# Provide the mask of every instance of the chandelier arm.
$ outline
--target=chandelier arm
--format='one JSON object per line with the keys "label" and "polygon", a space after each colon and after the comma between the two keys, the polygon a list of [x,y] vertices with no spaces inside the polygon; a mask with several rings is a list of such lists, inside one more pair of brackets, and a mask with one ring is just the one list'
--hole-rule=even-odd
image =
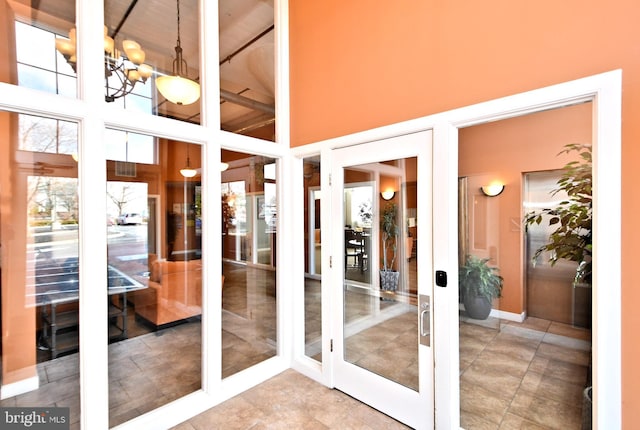
{"label": "chandelier arm", "polygon": [[116,75],[120,81],[121,87],[117,89],[111,94],[109,94],[108,76],[105,77],[106,80],[105,85],[106,91],[105,100],[108,102],[113,102],[117,98],[123,97],[131,93],[133,90],[137,81],[131,81],[127,76],[127,72],[125,67],[124,62],[117,64],[109,62],[109,76]]}

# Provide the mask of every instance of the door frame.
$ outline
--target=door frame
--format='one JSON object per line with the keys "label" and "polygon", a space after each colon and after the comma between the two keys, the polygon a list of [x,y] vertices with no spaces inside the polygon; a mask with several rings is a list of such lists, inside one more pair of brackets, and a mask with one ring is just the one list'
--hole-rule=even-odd
{"label": "door frame", "polygon": [[[593,153],[593,287],[592,291],[593,303],[592,351],[593,369],[593,421],[596,428],[617,428],[621,426],[621,235],[620,219],[621,197],[621,114],[622,74],[620,69],[447,112],[435,128],[435,149],[446,162],[438,163],[439,155],[434,155],[434,181],[440,181],[440,186],[433,184],[436,191],[434,206],[449,209],[434,212],[435,235],[434,241],[450,248],[444,252],[435,254],[436,269],[447,270],[451,275],[450,282],[457,285],[457,222],[450,222],[457,217],[457,194],[458,130],[461,128],[592,101]],[[460,426],[458,369],[459,363],[458,314],[457,292],[435,289],[435,302],[447,302],[448,314],[440,310],[441,319],[435,321],[435,338],[448,335],[449,345],[438,344],[440,348],[435,348],[436,362],[443,363],[451,369],[436,368],[436,410],[445,412],[436,414],[436,427],[447,428]],[[446,327],[457,327],[454,333]]]}
{"label": "door frame", "polygon": [[[458,132],[460,128],[586,102],[593,102],[593,203],[594,207],[593,321],[592,335],[593,361],[593,418],[596,428],[621,428],[621,233],[620,220],[621,198],[621,117],[622,71],[619,69],[424,117],[293,148],[291,152],[297,162],[294,178],[301,181],[302,160],[305,156],[321,154],[322,165],[329,166],[331,149],[429,129],[434,129],[434,208],[434,223],[440,227],[434,231],[434,243],[442,244],[434,256],[434,269],[448,271],[450,285],[457,285],[457,188]],[[460,423],[458,309],[457,288],[437,288],[434,292],[434,314],[439,315],[432,328],[435,340],[435,403],[437,428],[458,428]],[[296,316],[298,331],[294,339],[303,346],[297,347],[292,368],[331,387],[331,376],[326,367],[298,352],[304,350],[304,312],[298,312]],[[324,358],[328,356],[331,309],[323,305],[322,316]],[[327,274],[331,246],[323,246],[323,286],[331,284]],[[331,225],[330,207],[325,207],[322,214],[322,225]],[[322,169],[322,188],[328,190],[330,185],[328,169]],[[329,244],[330,234],[325,227],[322,232],[322,244]],[[299,295],[294,300],[303,310],[303,297]],[[329,288],[323,288],[323,303],[330,303],[324,297]],[[296,205],[293,210],[302,212],[303,206]],[[303,282],[303,275],[295,277]]]}

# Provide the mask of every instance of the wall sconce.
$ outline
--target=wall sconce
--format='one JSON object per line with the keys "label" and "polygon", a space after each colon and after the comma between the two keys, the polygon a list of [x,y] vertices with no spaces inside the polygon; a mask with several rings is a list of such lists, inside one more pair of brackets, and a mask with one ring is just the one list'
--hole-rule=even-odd
{"label": "wall sconce", "polygon": [[495,183],[487,186],[482,186],[481,189],[484,195],[488,196],[489,197],[493,197],[497,196],[503,192],[504,188],[504,184]]}
{"label": "wall sconce", "polygon": [[381,192],[381,196],[383,200],[387,201],[392,199],[395,195],[395,191],[391,190],[389,190]]}

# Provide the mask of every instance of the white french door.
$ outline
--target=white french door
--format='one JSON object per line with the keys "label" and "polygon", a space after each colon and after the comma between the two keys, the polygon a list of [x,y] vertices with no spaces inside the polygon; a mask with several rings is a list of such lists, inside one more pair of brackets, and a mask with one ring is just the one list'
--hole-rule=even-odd
{"label": "white french door", "polygon": [[332,254],[331,273],[332,342],[331,365],[334,386],[369,405],[414,428],[434,428],[434,372],[431,330],[433,319],[431,296],[433,291],[432,224],[432,131],[424,131],[334,150],[331,159]]}

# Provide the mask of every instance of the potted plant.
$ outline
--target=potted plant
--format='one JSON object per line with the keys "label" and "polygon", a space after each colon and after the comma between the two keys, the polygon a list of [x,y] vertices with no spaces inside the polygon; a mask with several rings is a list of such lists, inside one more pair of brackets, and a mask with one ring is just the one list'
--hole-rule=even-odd
{"label": "potted plant", "polygon": [[471,318],[483,320],[488,318],[491,311],[493,299],[500,297],[503,285],[503,279],[498,273],[499,269],[488,265],[489,258],[481,259],[472,255],[468,255],[464,264],[459,267],[459,283],[460,293],[467,313]]}
{"label": "potted plant", "polygon": [[399,228],[396,222],[397,218],[397,205],[391,202],[386,204],[381,214],[381,220],[380,225],[382,240],[382,268],[380,272],[380,285],[382,290],[389,291],[396,291],[398,284],[399,272],[393,269],[396,257]]}

